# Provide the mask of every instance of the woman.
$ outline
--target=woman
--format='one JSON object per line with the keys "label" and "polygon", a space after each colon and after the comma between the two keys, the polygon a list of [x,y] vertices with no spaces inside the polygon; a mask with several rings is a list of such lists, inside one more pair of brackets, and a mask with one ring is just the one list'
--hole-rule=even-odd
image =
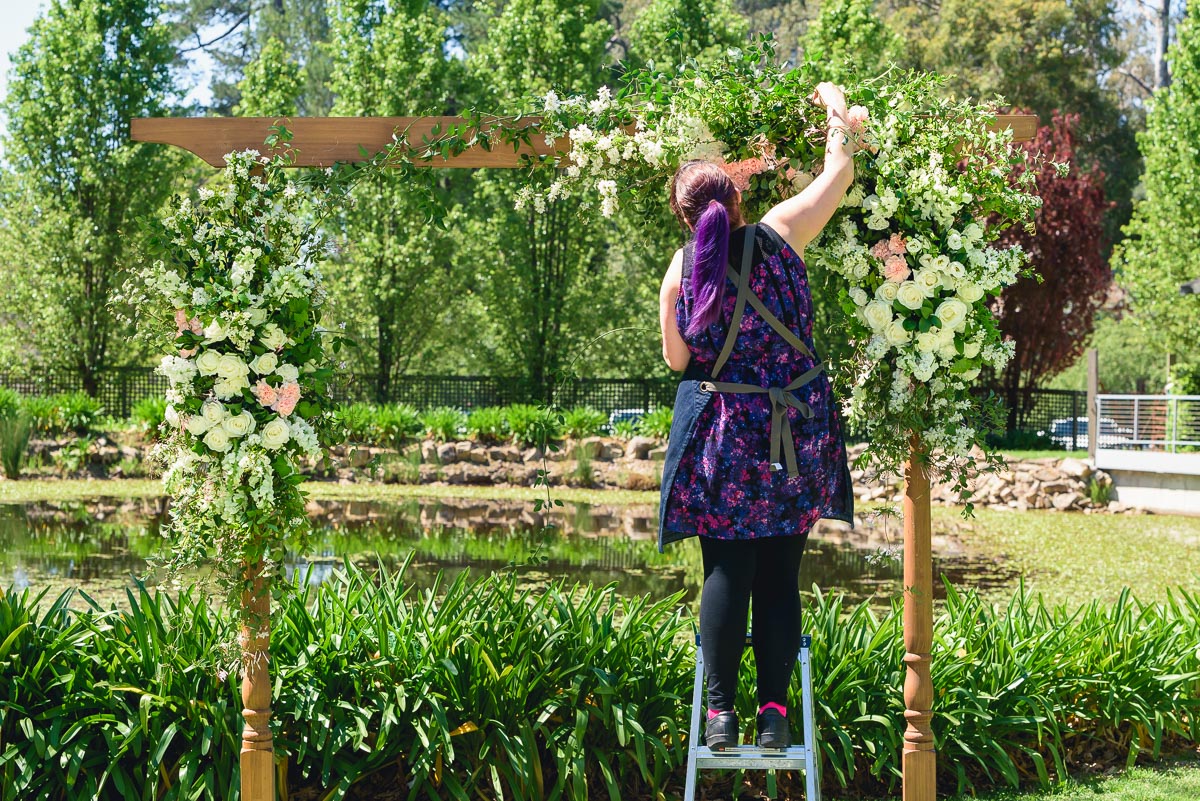
{"label": "woman", "polygon": [[788,747],[787,691],[801,636],[798,570],[808,532],[820,517],[853,521],[853,497],[837,405],[812,341],[812,303],[801,253],[832,216],[854,178],[845,96],[837,86],[822,82],[813,99],[828,110],[829,130],[823,173],[801,192],[771,208],[758,225],[745,226],[740,209],[740,193],[719,166],[698,160],[683,164],[671,182],[671,207],[683,225],[696,235],[675,255],[661,287],[660,310],[664,358],[673,370],[685,371],[678,392],[663,478],[659,546],[695,535],[700,538],[705,576],[700,607],[700,634],[708,673],[707,746],[717,750],[736,745],[740,738],[734,703],[751,596],[754,608],[752,636],[757,668],[757,744],[765,749]]}

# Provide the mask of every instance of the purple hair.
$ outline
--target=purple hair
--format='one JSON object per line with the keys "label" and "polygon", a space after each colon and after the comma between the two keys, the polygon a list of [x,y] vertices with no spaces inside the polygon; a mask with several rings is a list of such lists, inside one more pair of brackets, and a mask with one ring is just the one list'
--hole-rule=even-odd
{"label": "purple hair", "polygon": [[682,164],[672,179],[670,190],[670,207],[682,224],[695,230],[694,255],[689,285],[694,306],[685,334],[691,336],[700,333],[717,320],[724,300],[731,224],[735,219],[740,222],[736,190],[732,181],[715,163],[696,160]]}
{"label": "purple hair", "polygon": [[690,287],[694,303],[686,334],[695,335],[705,330],[718,318],[724,298],[729,247],[730,223],[728,211],[720,201],[711,199],[695,225],[695,248],[690,280]]}

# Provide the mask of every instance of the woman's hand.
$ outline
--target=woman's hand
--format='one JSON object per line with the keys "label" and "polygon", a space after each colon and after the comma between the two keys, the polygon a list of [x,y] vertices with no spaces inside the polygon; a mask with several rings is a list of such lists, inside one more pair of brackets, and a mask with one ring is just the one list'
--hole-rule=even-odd
{"label": "woman's hand", "polygon": [[846,98],[841,87],[831,82],[826,81],[818,84],[811,99],[813,103],[827,110],[828,118],[831,125],[836,121],[844,126],[848,125],[848,115]]}

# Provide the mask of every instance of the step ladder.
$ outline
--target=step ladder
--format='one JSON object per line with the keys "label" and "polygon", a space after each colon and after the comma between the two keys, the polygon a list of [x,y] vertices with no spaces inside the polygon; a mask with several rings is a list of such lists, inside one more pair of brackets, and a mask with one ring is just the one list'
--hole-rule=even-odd
{"label": "step ladder", "polygon": [[[699,770],[718,769],[767,770],[768,794],[773,799],[776,794],[775,771],[780,770],[799,770],[805,773],[805,801],[820,801],[820,770],[817,756],[815,723],[812,696],[810,653],[811,635],[802,635],[798,659],[801,670],[801,711],[804,743],[784,749],[765,749],[752,745],[742,745],[715,751],[703,744],[704,731],[701,718],[705,671],[702,648],[697,633],[695,680],[692,704],[684,801],[694,801]],[[747,648],[752,644],[749,633],[744,641]]]}

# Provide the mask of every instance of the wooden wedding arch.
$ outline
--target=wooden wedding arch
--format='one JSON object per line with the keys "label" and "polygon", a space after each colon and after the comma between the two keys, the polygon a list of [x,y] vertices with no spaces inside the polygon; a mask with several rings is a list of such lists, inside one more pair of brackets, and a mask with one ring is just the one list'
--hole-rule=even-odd
{"label": "wooden wedding arch", "polygon": [[[397,131],[407,132],[407,142],[416,143],[470,121],[460,117],[255,117],[233,118],[208,117],[204,118],[147,118],[131,120],[131,137],[134,141],[172,145],[187,149],[213,167],[225,167],[224,153],[247,149],[265,150],[263,143],[273,125],[283,124],[294,136],[289,145],[296,149],[293,167],[327,167],[339,162],[361,161],[393,145]],[[903,801],[933,801],[936,797],[936,757],[931,726],[934,693],[931,676],[933,582],[932,577],[930,478],[922,463],[922,443],[914,432],[904,473],[903,530],[903,619],[906,675],[904,689],[906,727],[902,755]],[[243,619],[264,621],[264,625],[241,632],[247,651],[242,687],[244,723],[240,764],[242,801],[275,801],[275,764],[270,722],[271,683],[269,670],[270,588],[265,585],[258,565],[246,566],[247,589],[242,598]],[[530,136],[528,144],[487,149],[477,146],[449,155],[436,154],[417,163],[430,167],[473,168],[514,168],[522,166],[526,157],[569,152],[569,139],[559,138],[551,145],[540,136]],[[1036,115],[997,115],[992,129],[1012,128],[1014,142],[1030,141],[1036,135]],[[532,116],[524,121],[535,133],[538,120]]]}

